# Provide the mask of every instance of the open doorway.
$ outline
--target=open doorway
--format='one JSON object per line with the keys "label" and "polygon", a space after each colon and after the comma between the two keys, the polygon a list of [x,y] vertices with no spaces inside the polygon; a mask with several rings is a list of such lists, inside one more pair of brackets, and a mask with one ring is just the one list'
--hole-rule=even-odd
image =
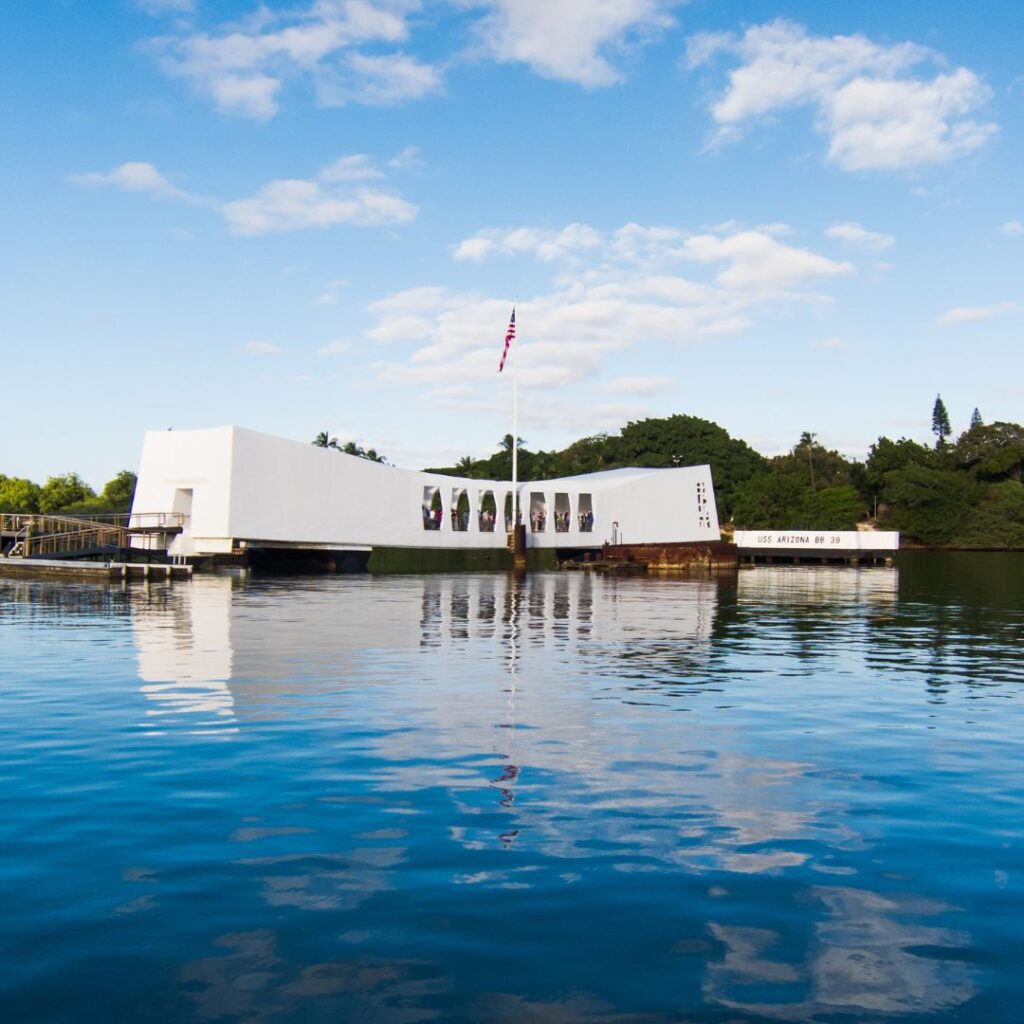
{"label": "open doorway", "polygon": [[171,511],[177,515],[182,515],[186,523],[190,520],[192,512],[194,492],[192,488],[177,488],[174,493]]}

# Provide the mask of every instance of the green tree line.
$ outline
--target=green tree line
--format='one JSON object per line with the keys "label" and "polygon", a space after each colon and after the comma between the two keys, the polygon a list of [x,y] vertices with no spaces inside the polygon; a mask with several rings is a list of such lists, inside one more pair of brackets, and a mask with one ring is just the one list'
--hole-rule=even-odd
{"label": "green tree line", "polygon": [[26,478],[10,477],[0,474],[0,513],[82,514],[86,515],[124,513],[130,511],[136,483],[136,474],[128,470],[122,470],[97,493],[74,472],[49,477],[44,484],[40,485]]}

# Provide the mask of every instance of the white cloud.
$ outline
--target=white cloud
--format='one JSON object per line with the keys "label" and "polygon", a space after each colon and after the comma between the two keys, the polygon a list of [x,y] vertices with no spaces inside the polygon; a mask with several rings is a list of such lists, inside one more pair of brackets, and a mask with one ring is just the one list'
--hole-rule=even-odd
{"label": "white cloud", "polygon": [[1011,220],[1000,225],[1000,231],[1005,234],[1013,236],[1024,234],[1024,225],[1018,220]]}
{"label": "white cloud", "polygon": [[[416,217],[418,208],[396,194],[365,186],[351,188],[351,183],[381,175],[367,155],[358,154],[337,159],[321,171],[317,180],[297,179],[280,179],[266,183],[254,196],[221,204],[220,211],[233,234],[254,235],[348,224],[360,226],[381,226],[406,224]],[[316,301],[330,305],[333,300],[323,295]]]}
{"label": "white cloud", "polygon": [[674,23],[667,12],[678,3],[668,0],[503,0],[466,0],[465,5],[484,8],[488,11],[477,27],[481,50],[501,62],[523,62],[541,76],[577,83],[589,88],[611,85],[622,80],[622,73],[609,61],[609,51],[621,50],[632,44],[650,38]]}
{"label": "white cloud", "polygon": [[986,306],[954,307],[936,317],[935,323],[940,326],[947,326],[959,324],[983,322],[1001,314],[1016,312],[1019,308],[1017,303],[1012,301],[1006,301]]}
{"label": "white cloud", "polygon": [[717,275],[716,282],[726,288],[771,293],[793,287],[816,278],[851,273],[855,270],[851,264],[836,262],[809,250],[786,245],[764,232],[749,229],[727,237],[704,235],[689,237],[684,244],[684,252],[688,257],[701,262],[727,262],[728,266]]}
{"label": "white cloud", "polygon": [[407,16],[420,5],[416,0],[314,0],[305,7],[274,11],[264,7],[246,21],[222,24],[210,32],[186,30],[151,41],[150,47],[167,73],[184,79],[201,95],[211,98],[219,111],[262,120],[270,119],[279,111],[278,95],[286,80],[306,79],[313,85],[321,105],[332,106],[352,102],[383,104],[422,96],[441,89],[441,72],[398,51],[363,53],[360,47],[396,45],[408,38]]}
{"label": "white cloud", "polygon": [[[422,0],[306,0],[295,6],[259,7],[254,15],[240,21],[225,21],[203,32],[184,22],[176,32],[149,41],[149,48],[167,73],[187,81],[198,94],[211,99],[220,112],[265,120],[277,115],[282,87],[293,81],[306,81],[323,107],[354,103],[386,105],[420,98],[443,91],[443,56],[433,63],[419,59],[401,48],[409,44],[411,17],[424,7]],[[478,15],[472,23],[475,54],[495,61],[523,63],[540,76],[576,83],[588,88],[612,85],[624,79],[618,60],[675,24],[669,13],[681,0],[452,0],[451,5]],[[194,0],[136,0],[147,8],[186,11]]]}
{"label": "white cloud", "polygon": [[820,350],[835,350],[845,347],[846,343],[844,338],[840,336],[833,336],[824,339],[816,343],[814,347]]}
{"label": "white cloud", "polygon": [[[418,208],[393,192],[356,184],[361,181],[384,176],[366,154],[355,154],[338,159],[323,169],[315,180],[285,179],[270,181],[250,197],[221,203],[216,206],[232,232],[241,235],[255,235],[345,224],[364,226],[400,225],[414,220]],[[79,185],[91,187],[109,186],[125,191],[138,192],[195,203],[212,204],[213,200],[191,195],[175,186],[151,164],[142,162],[124,163],[110,172],[93,172],[71,175],[68,180]],[[336,292],[346,282],[333,280],[316,301],[320,304],[334,304],[337,300]]]}
{"label": "white cloud", "polygon": [[667,389],[671,382],[663,376],[624,376],[613,379],[605,385],[605,390],[610,393],[624,395],[647,396],[659,393]]}
{"label": "white cloud", "polygon": [[261,356],[270,356],[274,357],[283,355],[284,350],[275,344],[267,341],[259,340],[254,340],[246,343],[238,348],[238,352],[248,355]]}
{"label": "white cloud", "polygon": [[317,81],[317,95],[322,105],[329,107],[342,106],[352,102],[376,106],[387,106],[439,93],[443,87],[443,79],[438,69],[401,53],[370,55],[352,52],[341,64],[319,71]]}
{"label": "white cloud", "polygon": [[375,167],[371,158],[365,154],[354,154],[340,158],[323,169],[320,174],[321,180],[334,182],[345,181],[355,181],[381,178],[384,173]]}
{"label": "white cloud", "polygon": [[353,350],[355,346],[351,342],[339,340],[330,343],[318,349],[317,354],[321,356],[329,356],[342,354]]}
{"label": "white cloud", "polygon": [[567,258],[598,247],[602,241],[601,234],[586,224],[574,223],[558,230],[523,227],[511,229],[487,229],[459,242],[455,249],[454,258],[460,261],[479,262],[496,252],[509,255],[530,254],[543,262],[551,262]]}
{"label": "white cloud", "polygon": [[979,123],[968,116],[990,99],[991,91],[974,72],[962,67],[946,72],[941,55],[911,42],[882,47],[861,35],[824,37],[811,35],[801,26],[783,19],[748,29],[742,36],[726,33],[697,35],[689,41],[688,58],[691,68],[704,65],[724,54],[738,59],[740,64],[729,72],[727,88],[712,105],[711,112],[717,128],[713,141],[724,142],[738,138],[751,121],[762,120],[788,108],[807,106],[815,111],[817,130],[828,139],[828,159],[846,170],[900,169],[951,160],[974,151],[999,130],[994,123]]}
{"label": "white cloud", "polygon": [[336,305],[339,298],[339,294],[348,284],[348,280],[339,278],[329,281],[315,300],[315,305]]}
{"label": "white cloud", "polygon": [[362,226],[402,225],[416,218],[417,208],[399,196],[366,188],[357,189],[354,193],[339,194],[323,187],[318,182],[299,179],[283,179],[269,182],[252,197],[225,203],[220,210],[233,233],[252,236],[274,232],[282,232],[347,224]]}
{"label": "white cloud", "polygon": [[[606,235],[587,225],[574,224],[562,229],[511,228],[482,230],[455,248],[461,259],[484,258],[495,252],[531,258],[550,268],[551,284],[517,305],[522,380],[537,408],[537,394],[597,380],[610,355],[648,344],[688,345],[737,334],[777,303],[820,301],[825,297],[815,290],[821,282],[854,269],[815,252],[787,244],[763,231],[750,230],[692,235],[674,227],[630,224]],[[374,366],[381,381],[414,385],[441,403],[464,403],[465,395],[454,396],[453,389],[478,387],[496,375],[510,299],[425,286],[389,295],[368,307],[376,322],[367,332],[369,340],[391,347],[392,355]],[[602,390],[636,398],[650,395],[666,385],[661,377],[628,376],[604,384]]]}
{"label": "white cloud", "polygon": [[453,257],[458,261],[481,262],[495,250],[495,242],[490,238],[482,236],[475,236],[461,241],[457,244]]}
{"label": "white cloud", "polygon": [[717,275],[716,283],[728,289],[753,289],[759,292],[783,290],[811,279],[854,272],[849,262],[836,262],[822,255],[781,242],[778,237],[789,233],[788,225],[776,224],[745,230],[732,221],[711,232],[688,236],[677,228],[626,224],[609,238],[587,224],[574,223],[558,230],[524,226],[510,229],[486,229],[458,243],[453,254],[457,260],[479,262],[495,254],[531,256],[543,263],[563,263],[573,267],[597,258],[600,264],[620,263],[649,269],[644,287],[672,301],[689,298],[706,287],[684,279],[659,273],[668,260],[727,265]]}
{"label": "white cloud", "polygon": [[191,13],[195,7],[195,0],[135,0],[136,6],[150,15],[177,14],[184,14]]}
{"label": "white cloud", "polygon": [[173,185],[154,165],[146,162],[127,162],[108,172],[92,172],[70,175],[68,180],[76,184],[91,187],[110,186],[129,192],[141,192],[162,197],[188,201],[194,197]]}
{"label": "white cloud", "polygon": [[257,120],[269,120],[279,111],[276,97],[282,83],[272,76],[260,74],[239,75],[235,74],[225,74],[210,79],[207,89],[221,113],[235,113]]}
{"label": "white cloud", "polygon": [[418,147],[410,145],[405,147],[397,154],[387,161],[388,168],[394,171],[400,171],[418,169],[422,167],[424,163],[420,156],[420,152]]}
{"label": "white cloud", "polygon": [[895,239],[892,235],[875,232],[866,229],[857,222],[845,222],[833,225],[824,232],[827,237],[840,240],[851,244],[863,246],[878,251],[888,248],[894,244]]}

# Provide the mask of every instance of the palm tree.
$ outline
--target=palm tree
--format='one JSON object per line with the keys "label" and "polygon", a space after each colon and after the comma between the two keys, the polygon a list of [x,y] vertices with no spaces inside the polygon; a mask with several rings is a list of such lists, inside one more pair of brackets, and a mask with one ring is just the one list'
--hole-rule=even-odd
{"label": "palm tree", "polygon": [[816,434],[805,430],[801,435],[800,440],[797,447],[806,447],[808,458],[810,471],[811,489],[815,490],[815,484],[813,458],[813,450],[816,445]]}
{"label": "palm tree", "polygon": [[346,454],[378,463],[383,464],[387,464],[387,460],[385,456],[378,454],[374,448],[365,449],[360,445],[353,441],[348,441],[344,445],[339,447],[339,450]]}
{"label": "palm tree", "polygon": [[327,431],[323,431],[318,433],[312,442],[313,445],[319,447],[337,449],[338,445],[337,438],[331,437]]}
{"label": "palm tree", "polygon": [[[513,443],[512,434],[508,433],[503,437],[499,443],[499,448],[504,451],[508,452],[512,452]],[[517,448],[522,449],[525,445],[525,440],[520,436],[517,440]]]}
{"label": "palm tree", "polygon": [[470,456],[466,455],[459,459],[455,466],[460,476],[470,478],[472,477],[475,464],[475,460]]}

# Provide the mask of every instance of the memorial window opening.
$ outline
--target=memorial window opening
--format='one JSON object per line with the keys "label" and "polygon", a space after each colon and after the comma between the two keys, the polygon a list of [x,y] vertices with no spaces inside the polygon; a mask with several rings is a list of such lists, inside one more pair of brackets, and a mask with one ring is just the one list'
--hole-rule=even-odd
{"label": "memorial window opening", "polygon": [[425,486],[423,490],[422,511],[423,530],[436,531],[441,530],[443,518],[443,509],[440,491],[439,487]]}
{"label": "memorial window opening", "polygon": [[571,515],[571,510],[570,501],[568,493],[556,492],[554,504],[554,520],[555,532],[560,533],[566,533],[570,531]]}
{"label": "memorial window opening", "polygon": [[494,493],[490,490],[486,490],[480,493],[478,505],[478,530],[483,533],[494,533],[497,511]]}
{"label": "memorial window opening", "polygon": [[590,493],[581,493],[578,498],[577,509],[577,518],[579,531],[585,533],[589,533],[593,531],[594,518],[592,496]]}
{"label": "memorial window opening", "polygon": [[546,497],[543,492],[532,492],[530,496],[530,504],[529,508],[530,526],[531,532],[536,533],[545,532],[547,523],[547,510]]}
{"label": "memorial window opening", "polygon": [[453,488],[450,512],[452,530],[456,532],[465,532],[469,530],[470,508],[468,494],[465,488]]}

